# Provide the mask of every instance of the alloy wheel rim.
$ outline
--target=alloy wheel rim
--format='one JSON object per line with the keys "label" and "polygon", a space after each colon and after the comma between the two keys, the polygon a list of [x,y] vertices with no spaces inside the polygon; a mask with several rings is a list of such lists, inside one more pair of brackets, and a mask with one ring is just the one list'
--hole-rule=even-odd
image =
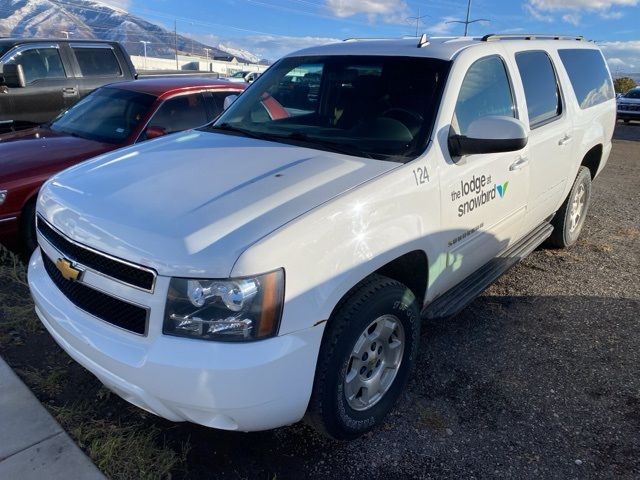
{"label": "alloy wheel rim", "polygon": [[346,373],[344,383],[344,391],[348,405],[357,412],[369,409],[381,400],[390,388],[401,366],[405,345],[405,334],[403,325],[395,315],[383,315],[372,322],[365,328],[356,341],[346,365]]}
{"label": "alloy wheel rim", "polygon": [[570,232],[573,233],[577,229],[581,222],[583,215],[585,204],[586,191],[584,186],[585,185],[581,184],[575,194],[572,202],[570,216]]}

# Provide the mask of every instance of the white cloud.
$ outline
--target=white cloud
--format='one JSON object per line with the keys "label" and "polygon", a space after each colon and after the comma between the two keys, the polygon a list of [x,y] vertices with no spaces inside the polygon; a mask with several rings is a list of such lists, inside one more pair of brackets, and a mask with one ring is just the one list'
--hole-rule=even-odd
{"label": "white cloud", "polygon": [[530,5],[535,9],[541,11],[552,11],[572,9],[577,10],[606,10],[615,6],[637,6],[640,0],[528,0]]}
{"label": "white cloud", "polygon": [[616,20],[621,18],[625,15],[622,12],[618,11],[604,11],[600,13],[600,17],[601,17],[608,20]]}
{"label": "white cloud", "polygon": [[567,23],[571,24],[574,26],[578,26],[580,23],[581,19],[581,15],[577,13],[569,13],[562,16],[562,20]]}
{"label": "white cloud", "polygon": [[101,0],[96,3],[101,3],[113,8],[120,9],[126,12],[128,12],[132,4],[132,0]]}
{"label": "white cloud", "polygon": [[527,3],[523,4],[523,6],[524,10],[531,16],[535,19],[539,21],[549,22],[553,22],[553,17],[549,16],[551,15],[546,15],[535,9],[530,5],[530,4]]}
{"label": "white cloud", "polygon": [[615,71],[619,71],[625,73],[635,73],[640,71],[640,40],[623,42],[619,41],[613,42],[603,42],[599,44],[609,64]]}
{"label": "white cloud", "polygon": [[371,22],[375,21],[379,16],[384,21],[388,23],[403,23],[407,17],[411,15],[409,7],[404,0],[326,0],[326,6],[331,13],[336,16],[342,18],[350,17],[359,14],[365,14]]}

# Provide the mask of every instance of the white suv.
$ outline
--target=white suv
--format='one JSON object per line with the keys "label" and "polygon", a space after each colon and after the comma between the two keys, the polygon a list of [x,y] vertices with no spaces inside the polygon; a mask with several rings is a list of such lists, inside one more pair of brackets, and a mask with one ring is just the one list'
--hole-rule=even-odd
{"label": "white suv", "polygon": [[251,431],[274,428],[306,418],[333,438],[353,438],[379,424],[402,392],[418,353],[421,318],[448,317],[459,311],[508,268],[545,241],[563,248],[576,242],[588,209],[592,181],[607,162],[617,114],[610,72],[594,43],[561,37],[540,38],[491,35],[483,38],[419,39],[350,41],[306,50],[284,57],[259,78],[213,125],[106,154],[57,175],[42,188],[37,205],[39,248],[30,262],[29,281],[39,317],[58,343],[113,391],[137,406],[173,421],[188,421],[221,429]]}

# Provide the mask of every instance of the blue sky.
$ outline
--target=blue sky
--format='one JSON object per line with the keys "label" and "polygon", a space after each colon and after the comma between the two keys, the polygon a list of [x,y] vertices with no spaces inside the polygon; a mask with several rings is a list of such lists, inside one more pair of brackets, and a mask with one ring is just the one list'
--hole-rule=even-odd
{"label": "blue sky", "polygon": [[[415,20],[408,20],[419,13],[426,16],[420,21],[419,30],[434,35],[453,35],[462,34],[464,26],[446,22],[465,19],[467,0],[432,1],[401,0],[196,0],[177,2],[170,0],[111,0],[112,4],[121,4],[132,13],[173,29],[173,18],[177,19],[179,33],[210,43],[220,43],[252,52],[262,58],[276,59],[283,54],[309,45],[351,37],[394,37],[415,34],[416,26]],[[470,25],[470,34],[482,34],[490,32],[520,32],[581,34],[602,44],[613,70],[640,71],[640,0],[473,0],[471,17],[491,20]]]}

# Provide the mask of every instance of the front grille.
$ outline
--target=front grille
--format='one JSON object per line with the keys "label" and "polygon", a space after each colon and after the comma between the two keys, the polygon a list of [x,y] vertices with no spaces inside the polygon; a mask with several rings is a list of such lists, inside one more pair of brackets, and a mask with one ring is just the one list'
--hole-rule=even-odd
{"label": "front grille", "polygon": [[54,263],[45,253],[41,251],[44,265],[47,272],[53,282],[62,293],[74,304],[82,310],[108,323],[141,335],[146,335],[147,315],[147,310],[143,308],[123,301],[93,289],[77,282],[66,280],[62,275]]}
{"label": "front grille", "polygon": [[153,291],[155,276],[153,272],[113,259],[92,251],[68,240],[38,217],[37,227],[40,233],[57,249],[67,258],[105,275],[121,281],[127,284],[149,291]]}

